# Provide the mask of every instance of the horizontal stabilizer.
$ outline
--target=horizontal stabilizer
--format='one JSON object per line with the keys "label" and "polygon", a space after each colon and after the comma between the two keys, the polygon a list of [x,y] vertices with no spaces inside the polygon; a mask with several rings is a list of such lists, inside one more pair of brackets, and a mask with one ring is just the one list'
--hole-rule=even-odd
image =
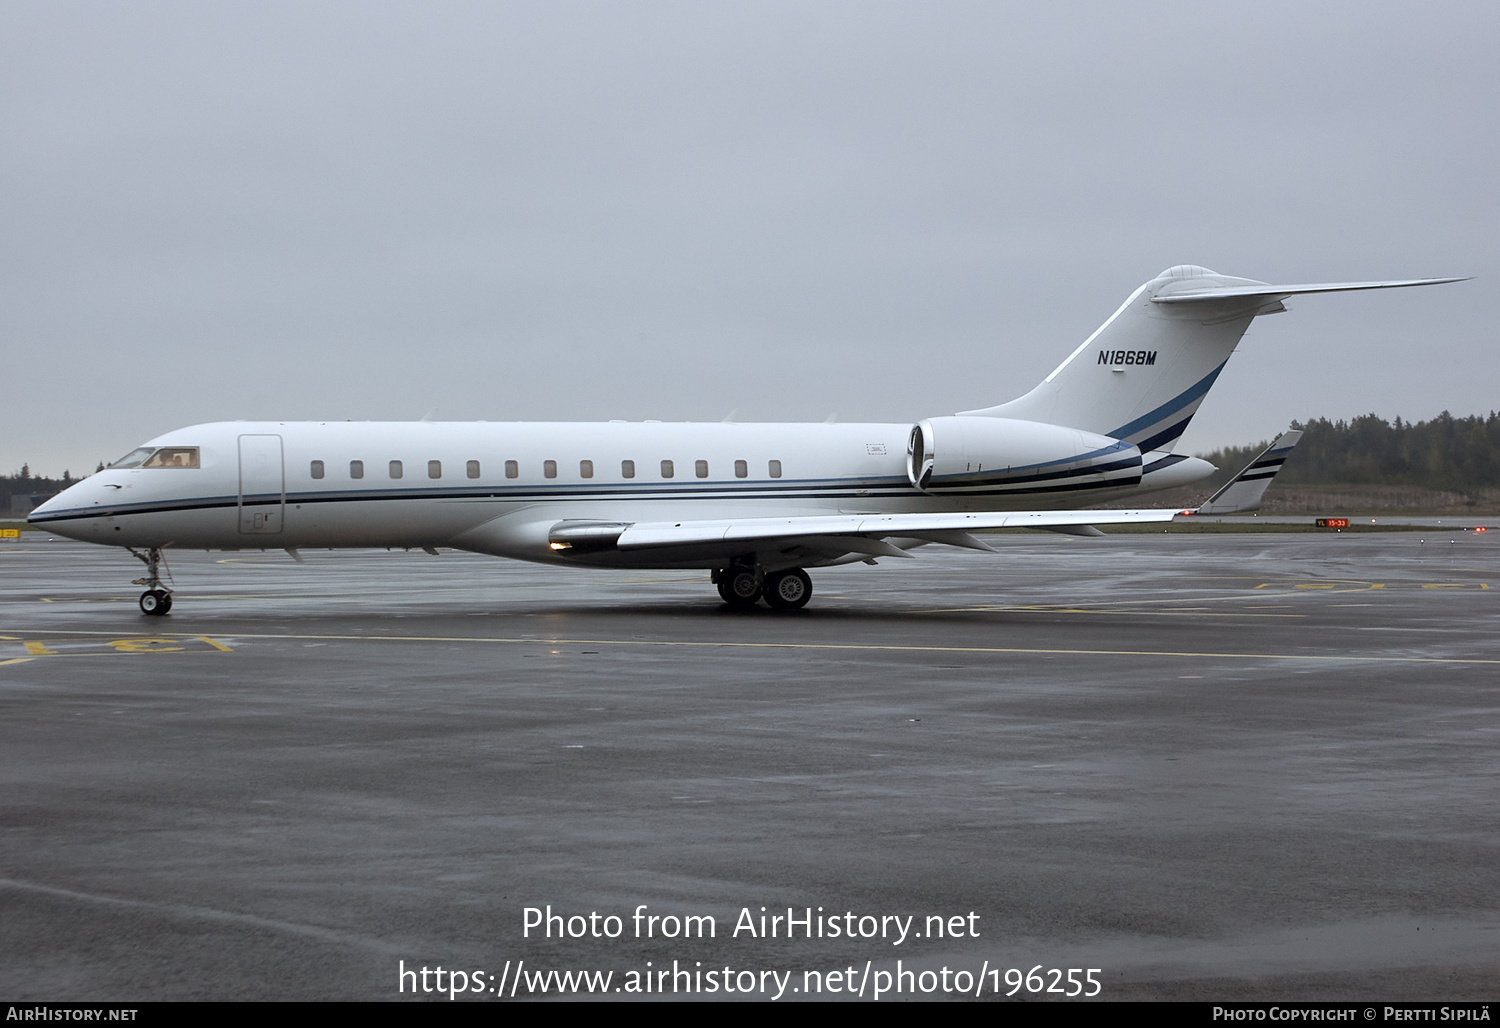
{"label": "horizontal stabilizer", "polygon": [[1460,277],[1410,280],[1284,285],[1261,284],[1221,287],[1189,288],[1177,291],[1159,293],[1152,298],[1152,302],[1158,304],[1183,304],[1196,302],[1245,298],[1278,299],[1293,295],[1410,287],[1459,282],[1468,279]]}
{"label": "horizontal stabilizer", "polygon": [[1288,431],[1280,436],[1242,471],[1197,509],[1195,514],[1218,514],[1257,510],[1266,490],[1303,434],[1301,431]]}

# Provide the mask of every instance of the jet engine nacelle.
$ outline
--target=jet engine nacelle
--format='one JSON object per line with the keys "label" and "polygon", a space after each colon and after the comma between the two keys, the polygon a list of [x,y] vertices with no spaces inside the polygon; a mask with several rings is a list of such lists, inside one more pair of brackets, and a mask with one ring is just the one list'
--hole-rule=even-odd
{"label": "jet engine nacelle", "polygon": [[1031,421],[984,416],[950,416],[921,421],[912,427],[908,448],[908,475],[913,486],[926,493],[983,492],[1025,492],[1097,486],[1104,484],[1126,486],[1138,484],[1142,474],[1142,456],[1138,448],[1129,442],[1080,430]]}

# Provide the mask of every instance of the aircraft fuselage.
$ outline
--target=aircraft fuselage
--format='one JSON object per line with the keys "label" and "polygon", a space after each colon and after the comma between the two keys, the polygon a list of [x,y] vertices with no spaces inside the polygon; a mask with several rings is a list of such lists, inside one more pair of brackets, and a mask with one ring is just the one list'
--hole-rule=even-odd
{"label": "aircraft fuselage", "polygon": [[912,424],[230,422],[192,426],[151,439],[141,450],[192,452],[191,466],[110,467],[38,507],[30,519],[61,535],[106,545],[213,549],[355,547],[453,547],[548,563],[714,568],[724,555],[558,551],[545,531],[562,520],[624,523],[835,514],[928,513],[995,509],[1037,510],[1104,500],[1193,481],[1213,471],[1206,462],[1156,453],[1134,463],[1122,476],[990,467],[997,476],[925,494],[911,480],[909,447]]}

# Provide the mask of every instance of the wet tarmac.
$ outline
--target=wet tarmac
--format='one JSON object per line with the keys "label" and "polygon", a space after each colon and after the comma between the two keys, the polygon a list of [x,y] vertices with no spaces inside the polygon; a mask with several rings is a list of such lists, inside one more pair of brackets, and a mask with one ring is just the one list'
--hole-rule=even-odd
{"label": "wet tarmac", "polygon": [[171,554],[176,606],[162,619],[137,613],[139,565],[125,553],[28,535],[0,545],[0,990],[6,1000],[431,999],[462,984],[468,999],[565,991],[548,970],[613,972],[604,993],[730,998],[833,996],[999,994],[1093,978],[1102,998],[1496,999],[1500,994],[1500,534],[997,536],[997,556],[932,548],[915,560],[812,571],[816,594],[804,612],[727,611],[703,575],[553,570],[461,554],[354,552]]}

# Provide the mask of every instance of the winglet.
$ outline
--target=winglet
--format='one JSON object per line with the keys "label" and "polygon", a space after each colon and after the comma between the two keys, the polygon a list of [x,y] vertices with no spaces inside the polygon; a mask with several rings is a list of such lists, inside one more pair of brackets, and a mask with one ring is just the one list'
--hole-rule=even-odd
{"label": "winglet", "polygon": [[1212,496],[1193,513],[1198,514],[1221,514],[1258,509],[1264,493],[1274,477],[1278,473],[1302,435],[1302,431],[1288,431],[1280,436],[1242,471]]}

